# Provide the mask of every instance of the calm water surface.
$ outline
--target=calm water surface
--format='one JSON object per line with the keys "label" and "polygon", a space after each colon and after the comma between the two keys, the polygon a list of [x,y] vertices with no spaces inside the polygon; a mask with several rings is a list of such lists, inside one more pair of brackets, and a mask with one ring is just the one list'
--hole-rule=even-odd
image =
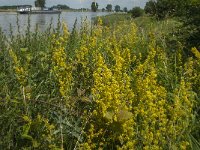
{"label": "calm water surface", "polygon": [[[17,15],[18,17],[20,27],[20,31],[22,34],[27,27],[28,23],[28,15],[18,14],[14,12],[0,12],[0,26],[2,29],[4,33],[8,35],[10,32],[10,24],[12,27],[13,33],[17,33]],[[103,16],[108,14],[110,13],[104,12],[62,12],[60,16],[60,20],[63,22],[66,22],[70,31],[72,30],[75,20],[77,19],[78,23],[77,26],[80,27],[81,21],[82,20],[88,18],[86,19],[90,22],[93,17],[99,16]],[[52,20],[52,26],[56,27],[58,21],[59,15],[57,14],[31,14],[30,17],[31,31],[35,31],[34,30],[37,24],[40,31],[44,31],[49,25]]]}

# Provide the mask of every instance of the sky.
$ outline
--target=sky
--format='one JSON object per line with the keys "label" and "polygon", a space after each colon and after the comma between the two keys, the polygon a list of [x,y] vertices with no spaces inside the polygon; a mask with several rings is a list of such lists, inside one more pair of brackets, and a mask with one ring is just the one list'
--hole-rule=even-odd
{"label": "sky", "polygon": [[[97,0],[95,1],[99,4],[99,8],[104,8],[108,5],[106,4],[112,4],[114,8],[115,5],[120,5],[121,8],[128,7],[126,8],[130,9],[136,6],[139,6],[143,8],[148,0]],[[67,5],[72,8],[90,8],[93,1],[94,0],[46,0],[46,6],[48,7],[59,4],[63,4]],[[26,5],[24,4],[30,5],[34,5],[34,1],[36,0],[0,0],[0,6],[7,5]]]}

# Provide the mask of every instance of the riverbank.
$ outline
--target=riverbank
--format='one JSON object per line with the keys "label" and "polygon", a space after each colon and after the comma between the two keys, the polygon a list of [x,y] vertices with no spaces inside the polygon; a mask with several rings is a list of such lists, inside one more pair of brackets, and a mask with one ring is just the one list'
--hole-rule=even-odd
{"label": "riverbank", "polygon": [[0,12],[16,12],[16,9],[0,9]]}
{"label": "riverbank", "polygon": [[111,13],[113,14],[109,14],[105,16],[102,16],[94,18],[93,17],[94,24],[97,24],[98,23],[98,19],[100,18],[101,19],[104,26],[111,26],[115,24],[118,24],[123,21],[130,21],[132,19],[130,14],[126,13]]}

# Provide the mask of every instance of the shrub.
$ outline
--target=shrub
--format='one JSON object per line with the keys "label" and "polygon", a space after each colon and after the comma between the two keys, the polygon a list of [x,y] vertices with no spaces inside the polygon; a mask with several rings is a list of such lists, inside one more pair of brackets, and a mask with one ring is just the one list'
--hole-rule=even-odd
{"label": "shrub", "polygon": [[131,11],[132,17],[134,18],[142,16],[144,14],[144,10],[139,7],[134,7]]}

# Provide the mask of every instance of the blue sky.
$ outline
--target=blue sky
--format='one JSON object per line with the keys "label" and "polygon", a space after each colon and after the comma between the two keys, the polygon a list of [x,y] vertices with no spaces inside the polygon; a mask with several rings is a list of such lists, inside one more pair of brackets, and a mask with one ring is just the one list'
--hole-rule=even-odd
{"label": "blue sky", "polygon": [[[136,6],[144,7],[146,2],[149,0],[97,0],[95,1],[99,4],[99,8],[105,8],[107,4],[112,4],[113,6],[117,5],[117,4],[121,6],[121,8],[128,7],[126,8],[130,9]],[[59,4],[65,4],[71,7],[72,8],[79,8],[83,7],[86,8],[90,8],[90,6],[93,0],[46,0],[46,4],[47,6],[51,6]],[[34,5],[34,1],[36,0],[0,0],[0,5],[16,5],[29,4]]]}

